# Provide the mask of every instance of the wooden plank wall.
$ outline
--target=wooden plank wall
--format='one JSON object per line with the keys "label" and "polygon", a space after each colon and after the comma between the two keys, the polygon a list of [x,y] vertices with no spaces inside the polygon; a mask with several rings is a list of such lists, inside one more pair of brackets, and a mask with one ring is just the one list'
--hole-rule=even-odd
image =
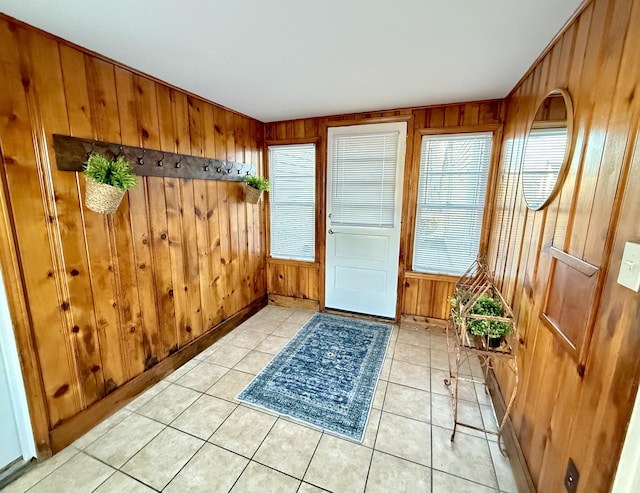
{"label": "wooden plank wall", "polygon": [[30,406],[40,448],[46,450],[47,432],[195,339],[266,293],[266,276],[263,207],[244,204],[241,183],[142,177],[113,216],[98,215],[83,207],[84,181],[77,173],[57,171],[52,141],[55,133],[254,164],[262,172],[264,124],[175,89],[0,15],[0,148],[2,168],[0,202],[2,266],[29,391]]}
{"label": "wooden plank wall", "polygon": [[[520,385],[512,420],[538,492],[564,491],[562,483],[569,457],[573,459],[581,474],[578,492],[609,492],[640,378],[639,294],[616,284],[625,241],[640,242],[640,147],[638,139],[640,64],[640,0],[592,0],[507,99],[501,167],[490,238],[490,262],[504,294],[515,310],[524,342],[519,349]],[[574,149],[567,178],[559,194],[547,208],[534,213],[526,208],[519,183],[524,138],[539,101],[553,88],[566,87],[572,96],[575,112]],[[593,333],[584,368],[580,367],[540,319],[552,261],[545,247],[550,244],[601,268],[602,275],[593,303],[597,309],[593,322]],[[505,396],[515,383],[508,372],[497,371],[500,384]],[[585,310],[590,310],[589,300],[585,300]]]}
{"label": "wooden plank wall", "polygon": [[[448,298],[453,292],[454,278],[420,273],[411,271],[411,253],[419,171],[419,139],[424,132],[476,131],[490,128],[498,131],[496,139],[500,139],[499,127],[503,114],[503,103],[499,101],[476,102],[342,115],[268,123],[265,127],[265,144],[279,144],[309,142],[316,142],[319,152],[317,171],[319,176],[317,193],[318,207],[315,263],[283,261],[267,258],[269,274],[267,281],[270,294],[317,300],[324,306],[324,269],[325,215],[324,211],[326,178],[326,143],[327,127],[331,126],[400,121],[408,121],[408,132],[403,199],[403,219],[399,274],[399,313],[433,318],[447,318],[449,310]],[[488,203],[493,203],[490,195]],[[496,159],[499,150],[496,146]]]}

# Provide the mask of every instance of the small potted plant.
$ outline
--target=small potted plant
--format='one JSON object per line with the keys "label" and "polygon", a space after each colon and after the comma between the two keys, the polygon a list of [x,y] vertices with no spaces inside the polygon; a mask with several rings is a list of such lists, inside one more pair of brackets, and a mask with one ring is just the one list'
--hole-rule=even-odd
{"label": "small potted plant", "polygon": [[267,179],[259,176],[253,175],[249,175],[245,177],[245,201],[252,204],[257,204],[262,196],[263,191],[269,191],[270,187],[269,183]]}
{"label": "small potted plant", "polygon": [[[479,319],[471,317],[466,317],[466,323],[467,331],[473,335],[487,339],[487,345],[492,348],[496,348],[500,347],[503,337],[512,333],[513,328],[511,323],[500,320]],[[471,308],[468,313],[488,317],[504,317],[504,309],[502,305],[499,301],[488,295],[484,294],[477,300]],[[461,324],[462,319],[456,297],[449,299],[454,309],[452,312],[454,320],[457,325]]]}
{"label": "small potted plant", "polygon": [[121,155],[115,159],[110,159],[102,153],[92,153],[85,164],[83,172],[86,180],[85,203],[86,207],[95,212],[106,214],[111,214],[116,211],[126,191],[136,185],[137,178],[128,162]]}

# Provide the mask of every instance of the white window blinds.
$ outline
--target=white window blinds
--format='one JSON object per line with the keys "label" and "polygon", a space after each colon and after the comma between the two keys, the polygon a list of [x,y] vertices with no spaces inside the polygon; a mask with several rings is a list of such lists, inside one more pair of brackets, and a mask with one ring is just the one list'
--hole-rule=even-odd
{"label": "white window blinds", "polygon": [[544,128],[532,129],[528,136],[524,155],[523,168],[526,177],[523,181],[524,192],[527,202],[532,206],[540,206],[547,200],[554,187],[563,162],[568,136],[568,132],[566,127],[560,128]]}
{"label": "white window blinds", "polygon": [[270,190],[269,194],[270,216],[270,256],[277,258],[310,261],[315,260],[315,184],[316,152],[314,144],[303,144],[299,145],[269,146],[269,172]]}
{"label": "white window blinds", "polygon": [[431,135],[422,138],[413,259],[413,270],[424,272],[454,275],[461,275],[476,258],[479,247],[492,145],[492,132],[459,134]]}
{"label": "white window blinds", "polygon": [[394,227],[396,169],[398,146],[398,132],[381,133],[362,135],[334,135],[333,147],[331,221],[331,225],[385,227]]}

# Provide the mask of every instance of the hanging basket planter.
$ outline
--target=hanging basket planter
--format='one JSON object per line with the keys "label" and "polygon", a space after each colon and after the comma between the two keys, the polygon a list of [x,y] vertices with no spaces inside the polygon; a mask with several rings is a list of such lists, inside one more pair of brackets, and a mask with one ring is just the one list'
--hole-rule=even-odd
{"label": "hanging basket planter", "polygon": [[115,213],[125,195],[126,191],[107,184],[100,183],[86,176],[85,203],[87,208],[95,212],[103,214],[111,214]]}
{"label": "hanging basket planter", "polygon": [[137,179],[130,165],[123,157],[119,156],[114,160],[102,154],[94,153],[89,156],[84,168],[84,175],[86,180],[85,197],[85,206],[92,211],[103,214],[111,214],[115,213],[127,190],[136,185]]}
{"label": "hanging basket planter", "polygon": [[263,191],[252,187],[245,183],[245,193],[244,197],[246,202],[252,204],[257,204],[262,196]]}

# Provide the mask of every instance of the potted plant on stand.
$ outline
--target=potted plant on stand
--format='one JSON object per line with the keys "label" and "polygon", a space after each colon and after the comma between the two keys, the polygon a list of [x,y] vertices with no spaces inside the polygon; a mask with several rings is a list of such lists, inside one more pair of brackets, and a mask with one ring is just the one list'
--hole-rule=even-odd
{"label": "potted plant on stand", "polygon": [[86,207],[95,212],[105,214],[111,214],[116,211],[126,191],[136,185],[137,178],[128,162],[121,156],[111,159],[101,153],[92,153],[86,162],[83,172],[86,180],[85,201]]}
{"label": "potted plant on stand", "polygon": [[257,204],[262,196],[263,191],[269,191],[270,187],[269,183],[267,179],[259,176],[253,175],[249,175],[245,177],[245,201],[252,204]]}
{"label": "potted plant on stand", "polygon": [[[504,320],[504,308],[500,302],[487,294],[480,296],[467,313],[466,320],[466,329],[470,334],[482,338],[489,348],[499,348],[504,337],[512,333],[513,329],[512,323]],[[452,313],[455,322],[458,326],[462,325],[462,318],[458,304],[458,300],[454,297],[449,300],[453,308]]]}

